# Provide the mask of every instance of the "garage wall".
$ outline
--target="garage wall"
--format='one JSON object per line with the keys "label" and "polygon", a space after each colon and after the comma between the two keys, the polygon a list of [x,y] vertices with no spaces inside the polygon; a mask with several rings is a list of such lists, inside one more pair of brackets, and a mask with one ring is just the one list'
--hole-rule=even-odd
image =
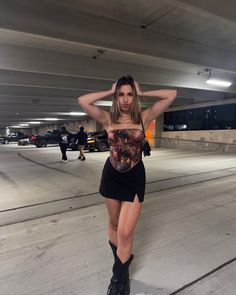
{"label": "garage wall", "polygon": [[156,147],[176,148],[207,151],[212,151],[217,150],[229,152],[236,151],[236,130],[202,130],[200,131],[184,131],[166,132],[162,132],[160,137],[156,138]]}
{"label": "garage wall", "polygon": [[[212,130],[178,131],[169,131],[167,132],[163,131],[164,121],[164,117],[163,113],[157,120],[156,129],[155,147],[176,148],[187,149],[191,150],[212,151],[216,150],[229,152],[236,151],[236,130]],[[194,104],[195,105],[181,106],[171,107],[168,111],[176,111],[180,110],[196,108],[208,106],[225,105],[227,104],[236,103],[236,99],[226,99],[223,101],[216,101]]]}
{"label": "garage wall", "polygon": [[[84,127],[86,131],[90,132],[92,131],[96,131],[96,122],[92,119],[84,119],[86,120],[74,121],[67,122],[61,123],[59,124],[58,122],[53,124],[51,124],[32,129],[32,134],[36,134],[48,132],[46,131],[50,130],[59,129],[63,126],[65,126],[69,132],[76,133],[78,132],[80,127],[82,126]],[[31,131],[30,129],[30,133],[31,135]]]}
{"label": "garage wall", "polygon": [[96,122],[92,119],[88,119],[84,120],[78,121],[68,123],[62,126],[66,126],[66,128],[70,131],[74,133],[78,132],[80,127],[83,126],[85,129],[85,131],[90,132],[96,131]]}
{"label": "garage wall", "polygon": [[232,144],[236,144],[236,130],[203,130],[199,131],[188,131],[162,132],[162,138],[173,138],[182,140],[199,141],[208,142],[223,143]]}

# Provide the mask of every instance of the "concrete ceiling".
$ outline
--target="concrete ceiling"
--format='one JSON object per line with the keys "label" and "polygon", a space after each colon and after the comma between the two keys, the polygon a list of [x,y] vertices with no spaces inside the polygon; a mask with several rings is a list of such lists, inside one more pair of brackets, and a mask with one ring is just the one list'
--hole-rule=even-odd
{"label": "concrete ceiling", "polygon": [[[131,74],[141,84],[143,89],[150,89],[170,87],[178,88],[178,97],[174,105],[183,105],[215,100],[219,101],[227,98],[236,98],[236,1],[228,0],[226,5],[224,0],[165,0],[135,0],[131,1],[103,0],[0,0],[0,128],[34,120],[41,120],[46,117],[57,117],[67,121],[72,118],[66,113],[81,111],[76,98],[80,95],[92,90],[96,91],[110,88],[112,83],[122,75]],[[228,88],[213,87],[206,84],[207,74],[197,75],[197,71],[210,67],[213,77],[229,80],[234,83]],[[143,105],[148,105],[154,100],[150,98]]]}

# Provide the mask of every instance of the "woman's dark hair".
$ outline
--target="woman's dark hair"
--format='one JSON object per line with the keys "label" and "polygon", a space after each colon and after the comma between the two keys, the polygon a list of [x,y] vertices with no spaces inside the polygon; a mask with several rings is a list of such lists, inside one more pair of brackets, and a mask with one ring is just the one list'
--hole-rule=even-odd
{"label": "woman's dark hair", "polygon": [[124,76],[118,79],[116,86],[115,92],[113,97],[111,111],[111,118],[113,123],[120,123],[118,122],[120,115],[120,110],[117,98],[121,87],[123,85],[130,85],[132,88],[134,95],[134,96],[131,107],[131,118],[134,124],[140,124],[140,117],[141,111],[140,104],[135,85],[134,80],[132,76],[128,75],[129,76]]}

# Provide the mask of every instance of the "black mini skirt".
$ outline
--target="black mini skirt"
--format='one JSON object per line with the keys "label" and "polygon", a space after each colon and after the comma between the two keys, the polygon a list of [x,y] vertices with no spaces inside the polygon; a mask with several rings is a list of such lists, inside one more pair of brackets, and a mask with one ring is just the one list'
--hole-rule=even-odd
{"label": "black mini skirt", "polygon": [[144,165],[142,161],[139,161],[134,167],[129,170],[125,172],[120,172],[115,169],[112,165],[108,157],[104,166],[102,174],[100,187],[99,191],[102,196],[108,198],[117,199],[117,200],[133,202],[136,195],[137,195],[140,203],[144,201],[145,188],[146,178]]}

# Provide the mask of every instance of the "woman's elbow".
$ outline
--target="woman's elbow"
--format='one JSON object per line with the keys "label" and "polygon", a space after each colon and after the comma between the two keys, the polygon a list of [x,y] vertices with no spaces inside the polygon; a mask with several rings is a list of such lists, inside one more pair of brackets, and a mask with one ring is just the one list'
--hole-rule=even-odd
{"label": "woman's elbow", "polygon": [[172,97],[174,97],[174,99],[177,95],[177,90],[172,90]]}
{"label": "woman's elbow", "polygon": [[82,106],[83,104],[83,100],[81,96],[77,98],[78,103]]}
{"label": "woman's elbow", "polygon": [[177,95],[177,90],[170,90],[169,96],[169,100],[174,101]]}

